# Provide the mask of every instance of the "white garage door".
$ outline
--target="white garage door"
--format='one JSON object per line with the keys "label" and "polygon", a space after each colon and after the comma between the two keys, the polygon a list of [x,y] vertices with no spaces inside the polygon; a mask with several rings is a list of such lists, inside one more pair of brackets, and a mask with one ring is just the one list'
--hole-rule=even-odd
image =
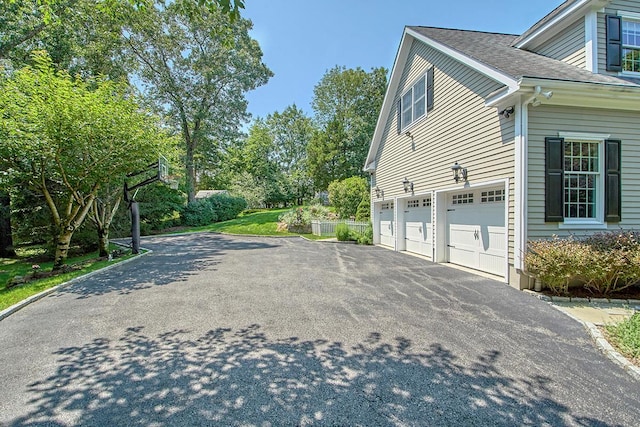
{"label": "white garage door", "polygon": [[431,197],[420,197],[422,198],[411,199],[406,202],[406,209],[404,213],[405,225],[405,233],[406,251],[419,254],[432,258],[432,238],[431,215]]}
{"label": "white garage door", "polygon": [[381,205],[380,218],[379,231],[380,229],[380,243],[387,246],[394,247],[394,202],[386,202]]}
{"label": "white garage door", "polygon": [[498,275],[504,276],[505,272],[506,243],[505,236],[505,197],[503,188],[470,191],[449,195],[449,205],[447,211],[447,237],[448,261],[452,263]]}

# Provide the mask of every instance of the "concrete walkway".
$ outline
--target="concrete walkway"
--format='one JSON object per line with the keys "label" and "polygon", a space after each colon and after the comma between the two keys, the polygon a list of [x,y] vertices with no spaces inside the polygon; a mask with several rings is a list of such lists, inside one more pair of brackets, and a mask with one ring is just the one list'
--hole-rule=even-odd
{"label": "concrete walkway", "polygon": [[634,426],[640,418],[639,383],[596,349],[583,326],[546,303],[494,281],[380,248],[312,242],[296,239],[273,239],[197,234],[146,239],[142,243],[155,251],[144,258],[74,283],[0,321],[0,424],[8,426],[125,425],[364,425],[368,426],[459,425]]}

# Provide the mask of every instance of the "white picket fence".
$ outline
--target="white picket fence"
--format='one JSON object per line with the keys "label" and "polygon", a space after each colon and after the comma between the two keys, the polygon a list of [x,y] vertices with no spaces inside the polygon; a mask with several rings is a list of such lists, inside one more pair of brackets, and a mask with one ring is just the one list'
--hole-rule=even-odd
{"label": "white picket fence", "polygon": [[312,230],[312,234],[320,236],[334,236],[336,232],[336,225],[340,223],[347,224],[350,230],[356,231],[363,234],[369,225],[369,222],[359,222],[351,220],[328,221],[320,220],[312,220],[311,222]]}

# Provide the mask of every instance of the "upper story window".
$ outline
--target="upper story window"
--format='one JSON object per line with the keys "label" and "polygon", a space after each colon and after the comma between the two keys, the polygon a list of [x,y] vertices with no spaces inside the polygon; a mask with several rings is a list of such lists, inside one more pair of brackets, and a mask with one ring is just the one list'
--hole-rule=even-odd
{"label": "upper story window", "polygon": [[426,109],[425,100],[426,102],[426,86],[425,82],[426,78],[426,74],[419,78],[417,82],[402,96],[402,129],[406,128],[412,123],[425,115]]}
{"label": "upper story window", "polygon": [[397,132],[399,134],[418,120],[426,116],[427,113],[433,109],[434,91],[434,68],[430,67],[424,75],[420,76],[402,95],[398,101],[397,110]]}
{"label": "upper story window", "polygon": [[622,71],[635,72],[640,72],[640,21],[623,19],[622,22]]}
{"label": "upper story window", "polygon": [[630,73],[635,76],[640,75],[640,14],[636,13],[619,11],[617,15],[606,15],[606,67],[607,71],[626,73]]}

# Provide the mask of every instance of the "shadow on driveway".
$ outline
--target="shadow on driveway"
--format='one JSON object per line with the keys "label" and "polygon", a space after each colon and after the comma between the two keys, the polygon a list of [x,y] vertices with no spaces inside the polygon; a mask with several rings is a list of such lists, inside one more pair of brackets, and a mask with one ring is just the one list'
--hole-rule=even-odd
{"label": "shadow on driveway", "polygon": [[[231,251],[258,250],[278,247],[279,245],[257,241],[248,241],[232,240],[215,234],[204,233],[185,236],[172,236],[151,238],[143,240],[143,246],[151,249],[155,252],[141,259],[120,268],[112,269],[101,274],[95,276],[89,281],[82,281],[59,291],[56,295],[75,294],[81,299],[116,292],[120,294],[127,294],[137,290],[179,282],[185,282],[192,276],[203,270],[215,271],[216,267],[227,253]],[[142,269],[135,266],[141,262],[145,263]]]}
{"label": "shadow on driveway", "polygon": [[567,425],[598,426],[607,424],[597,419],[576,417],[564,406],[551,399],[547,385],[551,380],[544,377],[526,379],[506,377],[495,367],[501,353],[492,352],[479,356],[472,365],[464,366],[443,346],[436,344],[424,351],[414,351],[410,340],[400,337],[388,341],[378,333],[372,333],[357,345],[347,348],[339,342],[302,341],[294,337],[277,340],[269,339],[258,324],[239,330],[215,329],[199,337],[191,336],[189,331],[174,330],[155,337],[146,336],[143,327],[129,328],[118,340],[96,339],[82,346],[62,348],[55,352],[57,370],[52,376],[28,386],[35,409],[10,425],[63,425],[69,423],[80,425],[311,425]]}

